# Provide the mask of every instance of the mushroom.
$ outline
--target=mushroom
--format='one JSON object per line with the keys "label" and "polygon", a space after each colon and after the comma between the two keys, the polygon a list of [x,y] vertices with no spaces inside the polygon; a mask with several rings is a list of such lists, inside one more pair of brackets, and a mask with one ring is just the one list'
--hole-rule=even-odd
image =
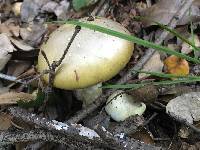
{"label": "mushroom", "polygon": [[[103,33],[85,28],[82,28],[75,38],[66,55],[60,66],[56,69],[56,73],[54,81],[54,87],[67,90],[85,88],[110,79],[118,73],[128,62],[133,52],[134,44],[131,42]],[[42,45],[41,49],[45,52],[50,63],[54,61],[58,61],[63,54],[74,31],[75,27],[74,25],[64,24],[51,34],[47,42]],[[130,34],[123,26],[118,23],[108,19],[97,17],[92,21],[88,21],[85,17],[82,21],[97,25],[121,32],[126,34]],[[40,51],[38,59],[38,68],[39,72],[48,69],[48,65]],[[48,83],[48,75],[44,75],[44,80]]]}
{"label": "mushroom", "polygon": [[129,117],[131,116],[138,115],[142,115],[146,109],[146,105],[144,103],[134,100],[133,96],[127,94],[123,91],[121,90],[117,90],[119,91],[115,91],[108,99],[105,107],[106,113],[110,115],[112,119],[119,122],[119,121],[123,121]]}
{"label": "mushroom", "polygon": [[102,94],[102,87],[101,89],[102,83],[98,83],[98,84],[82,89],[78,89],[74,91],[74,95],[75,95],[77,99],[83,102],[83,107],[87,107],[90,104]]}

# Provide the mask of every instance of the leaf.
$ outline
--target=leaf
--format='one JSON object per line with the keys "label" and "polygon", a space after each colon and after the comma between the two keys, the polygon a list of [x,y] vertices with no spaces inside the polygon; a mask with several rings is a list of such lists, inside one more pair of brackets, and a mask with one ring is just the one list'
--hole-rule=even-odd
{"label": "leaf", "polygon": [[7,63],[11,57],[11,55],[7,53],[12,52],[13,52],[14,48],[9,39],[5,34],[0,34],[0,71],[2,70]]}
{"label": "leaf", "polygon": [[21,40],[17,40],[13,38],[10,38],[10,41],[18,48],[24,51],[30,51],[34,49],[33,47],[25,43],[23,43],[25,42]]}
{"label": "leaf", "polygon": [[188,62],[184,59],[178,58],[180,57],[174,56],[173,55],[165,59],[164,63],[166,67],[166,72],[172,74],[176,75],[180,75],[185,76],[189,74],[189,66]]}
{"label": "leaf", "polygon": [[[154,53],[152,57],[149,59],[147,63],[146,62],[142,69],[144,71],[158,72],[162,72],[163,67],[164,65],[162,61],[160,59],[160,55],[157,51],[156,53]],[[149,75],[144,73],[139,73],[138,78],[140,79],[146,77],[150,76]]]}
{"label": "leaf", "polygon": [[194,41],[194,45],[193,43],[185,43],[185,42],[182,44],[181,53],[188,54],[191,52],[192,52],[193,48],[195,50],[200,51],[200,48],[197,47],[200,47],[200,41],[197,35],[194,35],[192,38],[190,35],[189,40],[192,40],[193,37]]}
{"label": "leaf", "polygon": [[17,104],[17,102],[21,100],[22,101],[31,101],[35,99],[36,98],[32,95],[27,93],[19,92],[20,93],[14,92],[9,92],[1,94],[0,95],[0,105],[8,105]]}
{"label": "leaf", "polygon": [[78,11],[83,8],[87,7],[96,3],[98,0],[73,0],[72,2],[73,8],[77,11]]}
{"label": "leaf", "polygon": [[[182,1],[180,0],[162,0],[158,2],[150,7],[146,9],[141,12],[141,15],[149,19],[142,20],[144,26],[148,26],[156,24],[150,20],[153,20],[160,23],[165,25],[168,24],[171,19],[170,18],[174,16],[177,11],[178,8],[182,5]],[[193,4],[191,7],[191,14],[188,13],[190,12],[186,12],[184,17],[180,19],[178,26],[179,25],[183,25],[188,24],[191,20],[196,21],[198,21],[200,17],[199,15],[199,11],[198,7]]]}

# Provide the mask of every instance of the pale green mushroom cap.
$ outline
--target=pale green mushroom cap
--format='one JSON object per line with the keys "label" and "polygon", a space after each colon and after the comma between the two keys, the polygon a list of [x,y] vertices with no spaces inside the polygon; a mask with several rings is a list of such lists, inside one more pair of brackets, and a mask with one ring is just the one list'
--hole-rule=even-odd
{"label": "pale green mushroom cap", "polygon": [[118,121],[123,121],[129,117],[132,116],[138,115],[142,115],[146,109],[146,105],[143,103],[136,101],[132,96],[127,94],[123,91],[121,90],[117,90],[119,91],[115,91],[108,99],[105,107],[105,111],[110,115],[113,120]]}
{"label": "pale green mushroom cap", "polygon": [[[110,79],[118,73],[129,61],[133,51],[134,47],[133,43],[122,39],[92,30],[83,27],[76,37],[69,50],[66,56],[61,65],[57,68],[54,84],[55,87],[63,89],[72,89],[83,88],[94,85],[98,83],[106,81]],[[73,34],[75,29],[74,25],[65,24],[63,25],[51,34],[47,42],[42,45],[41,49],[45,52],[50,63],[54,61],[58,61],[61,57],[65,49]],[[88,21],[88,23],[91,23],[127,34],[130,34],[123,26],[118,23],[108,19],[104,18],[96,18],[95,21]],[[47,64],[44,58],[40,52],[38,59],[38,67],[39,73],[48,68]],[[44,75],[44,80],[48,83],[48,75]]]}

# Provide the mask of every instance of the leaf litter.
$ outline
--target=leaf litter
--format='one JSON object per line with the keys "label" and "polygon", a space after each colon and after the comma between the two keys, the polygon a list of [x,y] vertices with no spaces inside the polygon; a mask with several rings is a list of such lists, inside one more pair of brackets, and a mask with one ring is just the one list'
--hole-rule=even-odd
{"label": "leaf litter", "polygon": [[[91,6],[88,5],[77,7],[78,12],[75,12],[71,1],[65,0],[60,0],[56,1],[50,0],[25,0],[21,2],[4,2],[0,4],[1,14],[2,18],[0,26],[0,69],[2,73],[16,77],[24,76],[31,68],[31,64],[37,67],[37,61],[33,52],[37,55],[41,45],[48,37],[51,32],[56,29],[59,25],[45,24],[45,21],[53,20],[68,19],[74,16],[82,17],[92,10],[93,7],[98,6],[99,2],[94,1]],[[132,2],[134,1],[111,0],[109,4],[109,8],[105,16],[119,22],[131,32],[139,37],[151,40],[158,37],[160,33],[156,32],[155,25],[152,21],[156,21],[165,25],[169,23],[169,18],[175,14],[180,5],[181,0],[174,1],[170,0],[166,1],[163,0],[149,3],[142,1]],[[153,98],[148,104],[149,108],[143,117],[147,120],[153,113],[167,108],[166,112],[184,120],[191,124],[195,124],[199,119],[199,107],[198,100],[199,92],[191,92],[192,91],[199,91],[198,84],[184,84],[190,89],[182,92],[178,95],[176,91],[184,85],[173,85],[162,94],[163,87],[156,87],[156,95],[151,96],[145,91],[145,87],[135,91],[137,96],[142,98],[144,101]],[[44,84],[40,79],[36,79],[37,82],[28,86],[9,82],[2,79],[0,91],[0,106],[4,108],[19,104],[18,101],[23,99],[23,102],[32,102],[37,97],[31,94],[38,86],[43,90]],[[150,121],[142,131],[134,135],[127,134],[128,137],[134,137],[146,142],[151,134],[150,144],[154,143],[160,145],[162,143],[153,139],[159,138],[164,139],[166,137],[170,139],[163,146],[170,145],[169,143],[174,135],[179,133],[166,133],[161,131],[172,131],[176,128],[172,124],[177,123],[167,118],[167,114],[162,111],[155,116],[155,118]],[[63,122],[82,108],[82,103],[74,98],[73,92],[67,92],[67,94],[55,88],[57,101],[49,101],[47,105],[50,105],[48,111],[52,111],[51,113],[47,112],[50,118]],[[156,52],[142,68],[143,71],[156,72],[162,73],[167,69],[167,73],[177,74],[173,71],[168,71],[165,59],[171,56]],[[198,23],[200,14],[199,9],[200,6],[198,0],[195,0],[189,12],[180,20],[179,24],[183,28],[180,34],[187,35],[187,38],[191,39],[188,28],[191,21]],[[125,69],[117,76],[107,83],[115,83],[118,76],[123,76],[129,68],[135,65],[138,61],[145,53],[145,48],[140,46],[136,46],[133,56]],[[165,45],[175,45],[177,51],[193,55],[193,49],[186,44],[181,42],[171,34],[164,42]],[[132,83],[167,80],[164,78],[160,78],[142,73],[139,73],[139,77],[127,82]],[[0,128],[6,130],[12,127],[9,120],[10,116],[8,114],[0,113]],[[181,68],[191,75],[192,71],[198,74],[199,66],[188,62],[187,66]],[[112,129],[118,126],[113,120],[104,121],[104,125]],[[37,71],[32,74],[24,77],[24,82],[30,79],[34,79],[37,75]],[[140,15],[149,19],[139,21],[135,20],[134,17]],[[197,32],[194,37],[196,46],[199,47],[199,36]],[[98,116],[98,111],[87,116],[88,121],[91,117]],[[37,99],[43,99],[44,94],[39,93]],[[176,69],[180,70],[180,65],[175,62],[170,62],[176,64]],[[179,144],[172,141],[172,145],[177,148]],[[170,99],[166,102],[163,97]],[[27,107],[34,107],[37,105],[30,105]],[[45,113],[40,113],[40,115],[45,116]],[[191,144],[189,140],[184,142]],[[192,93],[185,94],[189,91]],[[129,124],[134,125],[131,121]],[[83,126],[85,120],[83,118]],[[5,125],[1,123],[5,121]],[[162,64],[165,64],[164,69]],[[133,130],[138,131],[137,128]],[[17,18],[13,17],[14,14]],[[119,124],[123,124],[121,121]],[[198,143],[198,140],[194,142]],[[181,145],[183,141],[179,143]]]}

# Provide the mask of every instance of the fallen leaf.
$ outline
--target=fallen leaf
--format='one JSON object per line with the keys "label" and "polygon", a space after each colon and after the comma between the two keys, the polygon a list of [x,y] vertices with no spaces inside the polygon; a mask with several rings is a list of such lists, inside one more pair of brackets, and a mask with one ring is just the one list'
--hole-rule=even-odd
{"label": "fallen leaf", "polygon": [[[17,77],[23,73],[29,68],[30,68],[31,64],[31,62],[29,61],[23,61],[15,60],[11,60],[7,65],[7,73],[5,74]],[[14,64],[16,65],[13,65]]]}
{"label": "fallen leaf", "polygon": [[15,25],[8,22],[10,21],[7,21],[1,24],[0,25],[0,33],[3,33],[7,35],[8,36],[13,36],[18,37],[19,36],[19,32],[20,28],[18,25]]}
{"label": "fallen leaf", "polygon": [[53,1],[51,1],[47,2],[42,8],[42,11],[44,11],[52,13],[56,10],[55,9],[59,4],[57,2]]}
{"label": "fallen leaf", "polygon": [[17,40],[10,37],[10,41],[18,48],[24,51],[30,51],[34,49],[33,47],[27,44],[22,40]]}
{"label": "fallen leaf", "polygon": [[148,130],[144,128],[142,129],[141,129],[137,131],[131,135],[130,136],[130,137],[143,142],[146,144],[154,144],[153,136],[151,132],[150,131],[146,131]]}
{"label": "fallen leaf", "polygon": [[[154,54],[143,67],[142,71],[153,72],[162,72],[163,67],[164,65],[162,61],[160,59],[160,54],[157,52],[154,53]],[[150,76],[149,74],[141,73],[139,73],[138,77],[139,79]]]}
{"label": "fallen leaf", "polygon": [[[167,25],[171,19],[170,18],[174,16],[174,15],[177,11],[177,10],[182,4],[182,0],[162,0],[141,12],[141,15],[148,19],[143,19],[142,21],[145,26],[155,25],[156,24],[152,22],[155,21],[165,25]],[[199,20],[200,18],[200,12],[198,7],[193,4],[191,7],[190,12],[188,11],[184,17],[179,21],[179,25],[183,25],[187,24],[191,21],[193,21],[194,22]]]}
{"label": "fallen leaf", "polygon": [[0,70],[2,70],[7,63],[11,57],[11,55],[7,53],[12,52],[13,52],[14,48],[9,39],[5,34],[0,34]]}
{"label": "fallen leaf", "polygon": [[0,105],[8,105],[17,104],[17,102],[21,100],[21,101],[25,101],[28,102],[34,100],[35,100],[36,97],[30,94],[21,92],[17,93],[18,92],[8,92],[6,93],[0,94]]}
{"label": "fallen leaf", "polygon": [[10,127],[12,126],[11,121],[12,117],[8,114],[4,113],[0,113],[0,130],[3,131],[1,130],[6,130]]}
{"label": "fallen leaf", "polygon": [[177,118],[182,119],[188,122],[189,123],[193,124],[193,121],[199,121],[200,119],[200,92],[189,92],[191,93],[184,94],[173,99],[167,104],[166,108],[166,112],[171,115]]}
{"label": "fallen leaf", "polygon": [[172,55],[165,59],[164,63],[166,68],[166,72],[172,74],[176,75],[180,75],[185,76],[189,74],[189,66],[188,62],[184,59],[180,58],[176,56]]}
{"label": "fallen leaf", "polygon": [[36,16],[40,13],[41,9],[42,6],[48,2],[48,0],[24,0],[21,6],[21,10],[20,14],[21,16],[21,20],[24,22],[29,22],[33,21]]}
{"label": "fallen leaf", "polygon": [[67,15],[66,15],[69,10],[70,3],[68,1],[64,0],[63,1],[62,0],[56,8],[55,8],[54,12],[58,19],[66,20],[67,19]]}
{"label": "fallen leaf", "polygon": [[154,102],[154,100],[155,102],[157,98],[159,93],[157,87],[153,85],[147,85],[147,86],[136,89],[127,90],[126,93],[133,96],[137,101],[144,102],[146,104],[150,104]]}
{"label": "fallen leaf", "polygon": [[43,25],[39,24],[32,24],[30,25],[26,28],[20,28],[20,34],[21,38],[25,41],[24,42],[31,46],[35,47],[39,47],[38,46],[41,42],[43,36],[46,32],[46,29],[47,27]]}
{"label": "fallen leaf", "polygon": [[[182,45],[181,53],[188,54],[193,51],[193,47],[188,44],[184,42]],[[188,40],[192,42],[194,42],[194,44],[196,47],[200,47],[200,41],[198,36],[196,35],[192,36],[194,37],[190,36]]]}

